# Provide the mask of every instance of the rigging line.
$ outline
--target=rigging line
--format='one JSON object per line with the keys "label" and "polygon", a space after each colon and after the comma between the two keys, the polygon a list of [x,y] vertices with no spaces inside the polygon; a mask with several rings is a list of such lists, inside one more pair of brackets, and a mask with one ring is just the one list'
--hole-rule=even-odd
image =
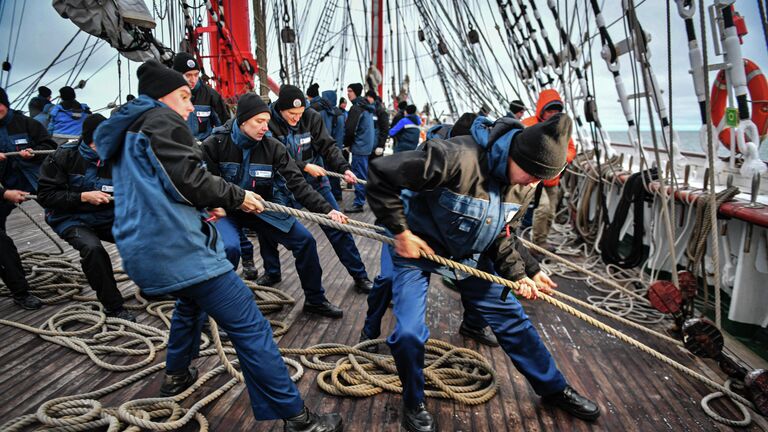
{"label": "rigging line", "polygon": [[102,70],[110,63],[114,60],[119,56],[119,52],[118,54],[116,54],[108,60],[100,67],[87,78],[84,80],[87,82],[94,76],[100,72]]}
{"label": "rigging line", "polygon": [[92,58],[95,45],[91,48],[91,52],[84,58],[82,64],[81,62],[80,68],[77,73],[76,73],[72,82],[74,85],[74,83],[80,75],[82,72],[88,60]]}
{"label": "rigging line", "polygon": [[757,0],[760,17],[761,23],[763,30],[766,46],[768,50],[768,18],[766,12],[766,6],[763,0]]}
{"label": "rigging line", "polygon": [[[91,36],[92,35],[88,34],[82,47],[75,62],[75,64],[72,68],[69,76],[65,82],[65,85],[70,85],[70,82],[77,68],[77,66],[82,58],[83,53],[85,52],[85,48],[90,40]],[[85,60],[87,61],[87,56]]]}
{"label": "rigging line", "polygon": [[[45,75],[68,48],[81,32],[83,30],[78,29],[72,37],[62,49],[34,82],[32,83],[21,92],[22,96],[25,93],[29,93],[35,90],[39,83]],[[28,95],[27,97],[19,96],[14,100],[14,104],[15,103],[22,101],[24,105],[23,106],[27,103]],[[17,108],[20,106],[16,104]]]}
{"label": "rigging line", "polygon": [[[42,72],[46,70],[46,68],[42,68],[18,80],[11,83],[5,87],[6,90],[29,79],[34,77]],[[57,61],[54,66],[64,62],[78,55],[78,53],[74,53],[70,55]],[[106,43],[104,41],[99,39],[93,43],[93,45]],[[89,49],[93,46],[86,48]]]}
{"label": "rigging line", "polygon": [[357,33],[354,24],[354,22],[350,8],[350,0],[345,0],[348,17],[350,26],[352,30],[352,38],[354,43],[356,55],[359,61],[358,60],[359,73],[360,71],[359,79],[364,80],[365,74],[362,68],[362,61],[364,61],[360,54],[360,50],[357,38]]}
{"label": "rigging line", "polygon": [[[22,3],[22,8],[20,16],[17,30],[16,35],[16,39],[14,43],[13,53],[11,56],[12,61],[15,61],[15,57],[17,50],[20,36],[23,25],[24,16],[27,3],[26,1]],[[7,86],[11,74],[10,71],[6,77],[6,84]]]}
{"label": "rigging line", "polygon": [[[618,22],[623,20],[624,17],[623,14],[621,16],[617,18],[613,21],[605,26],[606,29],[610,28]],[[592,39],[593,39],[600,34],[599,31],[597,33],[593,34],[586,39],[587,41],[591,43]],[[641,1],[637,3],[636,8],[640,6],[646,2],[648,0],[641,0]],[[603,9],[601,5],[601,10]]]}
{"label": "rigging line", "polygon": [[[432,97],[421,70],[420,62],[415,62],[418,74],[423,87],[427,96],[427,100],[428,100],[434,114],[437,115],[434,112],[435,107],[433,98]],[[412,52],[415,57],[418,54],[414,43],[412,39],[406,38],[407,46],[410,46]],[[402,10],[398,8],[397,12],[401,19],[403,24],[403,27],[407,29],[404,18],[402,15]]]}

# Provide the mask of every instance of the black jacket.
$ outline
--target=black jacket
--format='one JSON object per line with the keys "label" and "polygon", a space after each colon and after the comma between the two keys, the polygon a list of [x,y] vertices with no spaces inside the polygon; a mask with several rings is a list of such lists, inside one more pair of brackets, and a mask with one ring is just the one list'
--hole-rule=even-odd
{"label": "black jacket", "polygon": [[192,100],[193,105],[199,105],[210,106],[222,123],[226,122],[230,117],[230,113],[222,97],[214,89],[202,82],[201,82],[198,88],[192,91]]}
{"label": "black jacket", "polygon": [[[284,145],[274,138],[265,136],[261,141],[255,143],[238,130],[234,134],[239,137],[240,144],[235,142],[232,131],[234,120],[230,120],[224,126],[215,129],[212,135],[202,143],[204,159],[210,172],[244,188],[260,195],[266,200],[285,205],[290,204],[274,196],[282,187],[286,187],[300,203],[312,211],[327,214],[333,209],[329,203],[307,183],[294,160],[290,157]],[[244,161],[244,149],[249,150],[247,171],[242,168]]]}
{"label": "black jacket", "polygon": [[[498,273],[511,280],[518,280],[525,276],[532,276],[539,271],[538,263],[518,241],[514,231],[533,196],[534,189],[528,186],[511,185],[497,174],[506,169],[507,153],[500,151],[501,143],[490,151],[480,145],[470,136],[462,136],[447,141],[437,139],[425,142],[420,150],[400,152],[374,161],[369,166],[369,180],[366,188],[367,198],[378,222],[396,234],[408,229],[423,238],[439,254],[462,260],[478,254],[488,257],[493,262]],[[509,225],[511,235],[506,235],[505,223]]]}
{"label": "black jacket", "polygon": [[322,115],[310,107],[306,110],[295,127],[289,126],[276,110],[272,108],[272,116],[269,122],[269,129],[273,136],[287,148],[289,154],[295,161],[302,173],[307,163],[318,164],[338,173],[343,173],[351,168],[338,146],[325,127]]}
{"label": "black jacket", "polygon": [[[39,150],[55,150],[57,146],[56,142],[52,140],[46,129],[38,122],[24,115],[18,111],[9,110],[7,115],[0,122],[0,153],[13,152],[26,149]],[[39,155],[27,160],[17,157],[11,157],[0,163],[0,183],[8,183],[13,184],[16,179],[22,176],[34,187],[26,192],[33,192],[36,187],[39,167],[46,155]],[[0,200],[5,190],[2,185],[0,187]]]}
{"label": "black jacket", "polygon": [[382,102],[377,100],[375,103],[375,114],[376,118],[374,126],[377,132],[376,143],[375,147],[384,148],[387,140],[389,136],[390,124],[389,114]]}

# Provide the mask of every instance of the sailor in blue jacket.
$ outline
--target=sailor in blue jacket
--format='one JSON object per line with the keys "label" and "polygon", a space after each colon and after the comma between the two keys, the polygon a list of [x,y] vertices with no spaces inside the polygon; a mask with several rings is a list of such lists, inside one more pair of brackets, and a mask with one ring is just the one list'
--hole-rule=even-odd
{"label": "sailor in blue jacket", "polygon": [[406,115],[401,119],[389,130],[389,136],[395,138],[396,142],[393,151],[396,153],[411,150],[415,150],[419,143],[421,119],[416,113],[417,109],[415,105],[408,105],[406,108]]}
{"label": "sailor in blue jacket", "polygon": [[[357,179],[350,169],[335,141],[328,133],[321,115],[313,109],[305,109],[305,96],[298,87],[290,85],[282,85],[278,99],[272,105],[269,127],[272,136],[284,144],[290,155],[302,171],[309,184],[336,210],[341,210],[332,194],[326,173],[325,165],[332,171],[344,174],[348,183],[355,183]],[[324,226],[320,227],[330,242],[337,256],[353,279],[356,288],[359,292],[368,293],[372,285],[353,238],[351,234]],[[279,255],[276,242],[267,236],[259,234],[260,250],[264,263],[265,274],[256,281],[260,284],[271,286],[281,280]],[[301,208],[301,204],[293,200],[293,207]]]}
{"label": "sailor in blue jacket", "polygon": [[192,100],[195,110],[193,114],[189,116],[187,122],[193,134],[197,140],[201,141],[209,136],[214,128],[220,126],[230,118],[229,111],[218,92],[206,84],[200,79],[201,69],[196,59],[191,55],[185,52],[179,52],[173,58],[173,68],[184,76],[192,91]]}
{"label": "sailor in blue jacket", "polygon": [[[42,305],[41,300],[30,294],[19,254],[13,241],[6,231],[6,220],[15,207],[28,199],[28,195],[37,190],[39,168],[44,156],[36,156],[30,151],[39,150],[52,150],[56,148],[56,144],[41,124],[17,111],[11,109],[8,97],[4,89],[0,87],[0,277],[11,292],[14,303],[25,309],[32,310],[39,309]],[[20,156],[6,156],[5,152],[21,152]]]}
{"label": "sailor in blue jacket", "polygon": [[114,216],[114,206],[111,199],[113,189],[110,163],[103,163],[96,152],[93,134],[98,125],[106,119],[98,113],[88,117],[83,124],[83,135],[79,142],[62,145],[44,161],[40,171],[38,191],[38,201],[45,209],[46,221],[59,236],[80,252],[82,268],[91,287],[95,291],[108,316],[135,322],[135,316],[123,307],[124,302],[115,280],[110,256],[100,241],[115,242],[111,232]]}
{"label": "sailor in blue jacket", "polygon": [[82,132],[82,126],[84,121],[91,112],[88,105],[77,101],[75,91],[72,87],[66,86],[59,89],[60,99],[60,103],[52,108],[49,114],[48,130],[51,135],[62,135],[72,137],[79,137]]}
{"label": "sailor in blue jacket", "polygon": [[[376,144],[377,140],[373,117],[375,112],[375,105],[368,102],[367,98],[361,96],[363,87],[359,82],[348,85],[347,96],[352,104],[345,126],[344,147],[349,148],[352,155],[351,169],[356,177],[363,180],[367,179],[368,165],[368,160]],[[365,187],[356,183],[353,205],[344,211],[348,213],[362,212],[365,201]]]}
{"label": "sailor in blue jacket", "polygon": [[[295,202],[308,207],[311,211],[325,213],[338,222],[344,223],[348,219],[330,205],[324,197],[310,186],[286,148],[280,141],[267,136],[271,110],[256,93],[245,93],[238,102],[237,117],[218,129],[203,143],[204,159],[209,170],[229,182],[257,193],[265,200],[292,207]],[[217,226],[222,234],[227,255],[231,262],[236,266],[240,252],[240,244],[234,233],[244,227],[257,232],[262,248],[262,255],[266,244],[275,247],[281,243],[294,254],[296,268],[305,296],[304,311],[334,318],[341,318],[344,312],[327,300],[322,282],[322,271],[315,241],[311,233],[294,217],[286,214],[268,211],[257,215],[246,214],[237,210],[226,209],[229,216],[218,221]],[[263,284],[263,276],[256,283]],[[271,258],[265,257],[265,263]]]}
{"label": "sailor in blue jacket", "polygon": [[[345,130],[346,113],[340,108],[336,106],[337,94],[334,90],[324,90],[320,96],[310,98],[310,107],[321,114],[327,131],[335,141],[339,150],[343,151],[344,134]],[[342,191],[339,178],[331,177],[329,180],[331,191],[338,204],[342,199]]]}
{"label": "sailor in blue jacket", "polygon": [[95,139],[100,159],[112,162],[115,203],[114,237],[126,272],[144,293],[151,295],[170,294],[178,298],[172,319],[166,359],[166,374],[160,393],[165,396],[178,394],[195,382],[197,372],[189,367],[198,350],[202,323],[201,311],[208,313],[228,333],[238,355],[255,418],[259,420],[285,419],[285,431],[341,431],[341,417],[337,414],[317,416],[306,409],[275,344],[270,326],[255,304],[252,292],[237,275],[225,255],[223,244],[205,208],[239,208],[248,212],[260,213],[264,208],[260,197],[209,173],[204,166],[201,152],[185,121],[194,110],[190,90],[182,75],[150,59],[137,69],[139,97],[126,105],[97,129]]}
{"label": "sailor in blue jacket", "polygon": [[[542,179],[555,177],[565,168],[567,143],[571,133],[572,122],[566,115],[560,115],[525,130],[520,122],[505,118],[494,123],[479,117],[473,125],[472,136],[458,137],[449,142],[437,139],[424,143],[421,150],[399,153],[376,161],[370,166],[367,190],[370,205],[379,222],[394,236],[395,245],[391,250],[393,269],[392,287],[396,325],[387,342],[391,349],[403,387],[404,414],[402,422],[407,431],[435,431],[434,421],[424,405],[424,346],[430,335],[425,323],[427,292],[431,273],[454,273],[448,269],[420,258],[420,251],[431,254],[436,253],[520,283],[518,295],[528,298],[536,298],[540,289],[545,294],[556,286],[545,274],[529,265],[510,230],[517,224],[534,192],[533,186]],[[502,285],[462,274],[457,283],[464,306],[483,318],[495,333],[502,348],[544,401],[555,405],[580,418],[592,420],[599,416],[599,406],[580,395],[569,386],[515,297],[503,300],[505,291]]]}

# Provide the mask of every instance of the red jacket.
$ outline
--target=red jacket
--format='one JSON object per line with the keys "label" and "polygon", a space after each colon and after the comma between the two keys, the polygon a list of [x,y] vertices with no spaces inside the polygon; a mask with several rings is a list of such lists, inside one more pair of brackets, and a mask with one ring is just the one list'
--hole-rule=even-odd
{"label": "red jacket", "polygon": [[[535,116],[528,117],[522,120],[522,123],[527,127],[533,126],[542,120],[541,116],[544,111],[544,107],[553,101],[557,101],[564,106],[562,98],[556,90],[552,89],[545,89],[540,94],[537,103]],[[567,163],[569,163],[576,157],[576,150],[574,142],[571,137],[568,144],[567,157]],[[550,180],[543,180],[544,187],[550,187],[557,186],[559,183],[560,175]]]}

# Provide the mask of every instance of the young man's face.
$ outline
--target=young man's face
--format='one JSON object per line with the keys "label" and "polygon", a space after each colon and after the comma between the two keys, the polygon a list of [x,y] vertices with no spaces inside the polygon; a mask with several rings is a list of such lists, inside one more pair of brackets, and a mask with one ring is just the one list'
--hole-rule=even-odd
{"label": "young man's face", "polygon": [[535,186],[542,180],[525,172],[511,157],[508,160],[508,176],[510,180],[511,184],[528,185]]}
{"label": "young man's face", "polygon": [[302,106],[297,108],[293,108],[286,110],[281,111],[280,113],[284,120],[291,126],[296,126],[300,120],[306,108]]}
{"label": "young man's face", "polygon": [[186,121],[190,113],[194,112],[194,107],[191,101],[191,92],[190,88],[186,86],[182,86],[157,100],[167,105],[171,109],[180,115]]}
{"label": "young man's face", "polygon": [[7,115],[8,111],[8,107],[2,104],[0,104],[0,120],[1,120]]}
{"label": "young man's face", "polygon": [[347,105],[347,102],[346,101],[339,103],[339,107],[343,110],[345,110]]}
{"label": "young man's face", "polygon": [[347,91],[348,100],[350,101],[354,101],[356,98],[357,97],[354,91],[350,88],[348,88]]}
{"label": "young man's face", "polygon": [[270,112],[264,112],[256,115],[247,120],[240,125],[240,128],[247,136],[255,141],[261,141],[268,130],[268,124],[271,117]]}
{"label": "young man's face", "polygon": [[562,112],[562,110],[557,108],[553,109],[549,109],[543,112],[541,116],[541,121],[545,121],[552,117],[553,116]]}
{"label": "young man's face", "polygon": [[200,71],[198,70],[190,70],[192,71],[185,72],[183,75],[188,84],[190,88],[195,88],[196,85],[199,80],[200,76]]}
{"label": "young man's face", "polygon": [[520,119],[523,117],[524,111],[520,111],[515,113],[514,114],[515,118],[519,120]]}

